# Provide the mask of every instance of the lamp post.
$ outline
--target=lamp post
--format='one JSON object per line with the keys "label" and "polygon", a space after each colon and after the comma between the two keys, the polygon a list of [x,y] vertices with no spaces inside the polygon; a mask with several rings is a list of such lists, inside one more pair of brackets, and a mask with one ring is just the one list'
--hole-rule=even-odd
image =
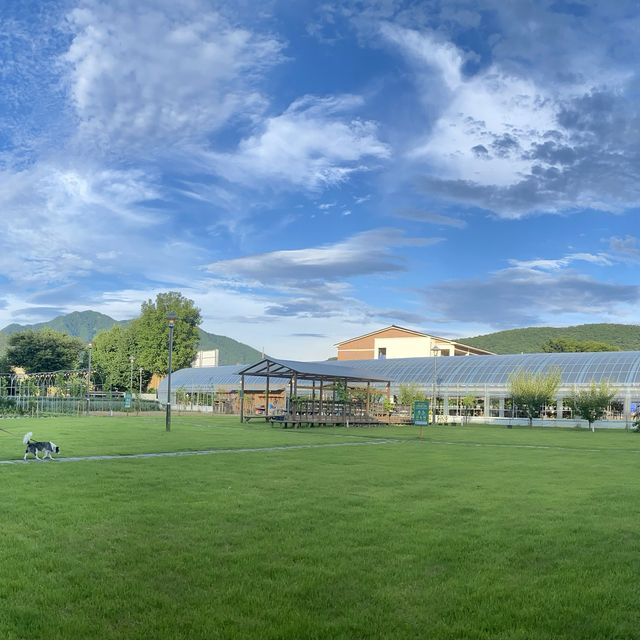
{"label": "lamp post", "polygon": [[139,366],[139,390],[137,408],[138,406],[138,415],[140,411],[141,402],[142,384],[142,380],[143,368]]}
{"label": "lamp post", "polygon": [[129,355],[130,369],[130,382],[129,391],[130,399],[130,403],[132,403],[133,393],[133,369],[134,359],[135,359],[133,355]]}
{"label": "lamp post", "polygon": [[434,425],[436,422],[436,415],[435,410],[436,406],[437,378],[437,357],[441,350],[438,346],[434,346],[430,349],[433,356],[434,371],[433,378],[432,401],[432,421]]}
{"label": "lamp post", "polygon": [[173,337],[174,328],[177,315],[175,312],[170,312],[165,316],[168,322],[169,330],[168,366],[167,389],[166,416],[166,430],[168,433],[171,429],[171,385],[172,363]]}
{"label": "lamp post", "polygon": [[90,402],[91,380],[92,358],[92,345],[91,341],[88,344],[88,362],[87,385],[87,415],[89,415],[90,409]]}

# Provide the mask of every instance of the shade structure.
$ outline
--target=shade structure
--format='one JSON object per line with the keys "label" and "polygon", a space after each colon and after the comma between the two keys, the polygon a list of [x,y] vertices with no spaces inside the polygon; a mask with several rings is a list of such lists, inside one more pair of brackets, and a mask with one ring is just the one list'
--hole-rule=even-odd
{"label": "shade structure", "polygon": [[375,375],[360,369],[347,366],[338,366],[336,362],[307,362],[266,358],[255,364],[245,367],[238,372],[241,376],[264,377],[287,379],[295,377],[299,380],[312,381],[328,381],[366,382],[387,383],[389,379],[380,375]]}
{"label": "shade structure", "polygon": [[[289,383],[289,399],[297,398],[298,390],[298,384],[302,382],[313,383],[313,400],[311,404],[311,414],[314,422],[343,419],[347,424],[350,416],[346,414],[344,405],[339,419],[333,409],[328,416],[323,400],[323,384],[337,384],[362,383],[366,382],[368,387],[372,383],[385,383],[387,387],[387,397],[390,392],[390,381],[379,376],[374,376],[349,367],[337,366],[333,363],[306,362],[287,360],[278,360],[271,358],[265,358],[259,362],[239,370],[241,399],[240,418],[243,422],[245,418],[244,406],[245,376],[266,378],[266,388],[265,418],[269,420],[269,402],[270,380],[275,379],[286,379]],[[289,406],[286,419],[293,422],[301,420],[300,411],[295,411]],[[315,390],[316,383],[320,383],[318,410],[320,415],[316,415]],[[367,420],[369,404],[369,395],[367,391],[367,414],[362,419]],[[305,419],[309,420],[309,414],[305,411]]]}

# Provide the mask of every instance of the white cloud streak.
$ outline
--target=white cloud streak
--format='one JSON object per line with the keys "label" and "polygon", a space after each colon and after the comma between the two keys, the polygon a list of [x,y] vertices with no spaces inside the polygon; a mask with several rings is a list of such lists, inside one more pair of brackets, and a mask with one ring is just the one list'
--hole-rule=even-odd
{"label": "white cloud streak", "polygon": [[390,148],[378,139],[378,127],[375,122],[361,119],[348,115],[363,104],[362,98],[352,95],[324,97],[306,96],[295,101],[281,114],[267,118],[259,128],[259,132],[243,139],[233,153],[213,153],[208,157],[216,170],[230,181],[251,184],[257,179],[266,182],[274,181],[311,190],[315,190],[345,182],[353,172],[368,169],[367,162],[389,158]]}
{"label": "white cloud streak", "polygon": [[230,24],[206,3],[191,1],[177,5],[169,2],[105,3],[87,0],[68,14],[68,26],[74,38],[62,61],[69,73],[71,95],[80,123],[79,140],[87,137],[110,149],[124,147],[130,154],[134,149],[158,152],[165,146],[201,141],[204,136],[219,129],[237,115],[252,116],[264,108],[265,100],[256,87],[261,72],[280,61],[282,45],[276,38],[256,34]]}

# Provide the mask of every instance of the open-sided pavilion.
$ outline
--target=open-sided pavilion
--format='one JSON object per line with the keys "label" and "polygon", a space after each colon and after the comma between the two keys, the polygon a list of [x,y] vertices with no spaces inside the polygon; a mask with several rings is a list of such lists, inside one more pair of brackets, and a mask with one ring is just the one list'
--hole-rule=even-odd
{"label": "open-sided pavilion", "polygon": [[[372,410],[372,391],[371,384],[375,385],[377,395],[382,389],[388,400],[390,396],[390,379],[371,375],[358,370],[329,363],[305,362],[265,358],[259,362],[240,370],[241,386],[240,418],[242,422],[255,416],[246,416],[244,411],[245,377],[265,378],[266,389],[264,417],[268,420],[277,420],[283,422],[284,426],[302,424],[332,425],[343,424],[371,424],[379,421]],[[273,379],[289,381],[289,400],[283,414],[275,415],[270,414],[269,395]],[[341,385],[345,390],[352,385],[367,385],[363,404],[335,397],[337,390]],[[305,396],[299,396],[298,391],[305,389]]]}

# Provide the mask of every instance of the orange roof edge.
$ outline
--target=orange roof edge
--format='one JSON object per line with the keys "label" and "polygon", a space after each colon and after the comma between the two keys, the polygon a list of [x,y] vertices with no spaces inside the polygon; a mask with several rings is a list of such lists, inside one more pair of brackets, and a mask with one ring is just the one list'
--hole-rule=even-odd
{"label": "orange roof edge", "polygon": [[425,333],[399,326],[399,325],[392,324],[388,326],[381,329],[375,330],[375,331],[348,339],[335,344],[334,346],[340,346],[346,343],[350,342],[374,335],[390,329],[395,329],[407,332],[413,334],[421,336],[436,337]]}
{"label": "orange roof edge", "polygon": [[345,340],[335,344],[334,346],[338,347],[347,343],[374,335],[390,329],[395,329],[409,333],[414,335],[428,337],[448,342],[454,345],[459,345],[464,347],[481,351],[489,355],[495,355],[494,353],[489,351],[450,339],[407,328],[393,324],[381,329]]}

